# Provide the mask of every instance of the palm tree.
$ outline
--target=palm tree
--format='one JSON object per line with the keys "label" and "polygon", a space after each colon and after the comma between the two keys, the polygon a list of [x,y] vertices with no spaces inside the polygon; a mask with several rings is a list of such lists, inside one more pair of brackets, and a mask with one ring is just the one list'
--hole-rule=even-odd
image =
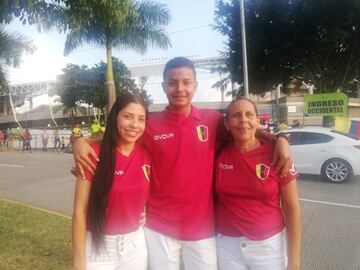
{"label": "palm tree", "polygon": [[106,80],[107,92],[107,102],[109,111],[116,98],[114,79],[112,64],[112,48],[131,49],[142,53],[146,52],[149,45],[167,49],[170,45],[170,41],[163,28],[170,22],[170,16],[166,5],[155,3],[151,1],[136,2],[131,0],[124,1],[114,0],[103,1],[93,0],[88,0],[84,4],[71,4],[67,7],[69,27],[70,32],[67,36],[64,53],[66,55],[85,43],[91,44],[106,48],[107,64]]}
{"label": "palm tree", "polygon": [[21,127],[20,123],[18,122],[12,101],[11,94],[9,90],[5,68],[5,65],[13,66],[14,67],[18,67],[20,63],[21,57],[24,52],[32,53],[35,49],[31,41],[26,38],[22,35],[17,33],[9,33],[4,30],[0,24],[0,92],[9,95],[10,102],[12,111],[15,121]]}
{"label": "palm tree", "polygon": [[0,24],[0,89],[5,90],[9,87],[6,78],[5,65],[16,67],[18,67],[20,63],[21,57],[24,52],[30,53],[34,52],[35,48],[30,40],[29,40],[22,35],[17,33],[9,33],[3,29]]}

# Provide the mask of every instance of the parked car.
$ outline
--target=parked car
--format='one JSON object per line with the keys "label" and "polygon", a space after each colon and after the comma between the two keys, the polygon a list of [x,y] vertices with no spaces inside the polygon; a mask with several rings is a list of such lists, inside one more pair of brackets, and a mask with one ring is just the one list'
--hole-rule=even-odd
{"label": "parked car", "polygon": [[360,141],[342,134],[337,133],[328,128],[320,127],[304,127],[286,130],[282,133],[289,134],[289,141],[293,156],[293,160],[297,169],[300,173],[321,175],[326,181],[338,183],[349,179],[354,175],[360,175]]}

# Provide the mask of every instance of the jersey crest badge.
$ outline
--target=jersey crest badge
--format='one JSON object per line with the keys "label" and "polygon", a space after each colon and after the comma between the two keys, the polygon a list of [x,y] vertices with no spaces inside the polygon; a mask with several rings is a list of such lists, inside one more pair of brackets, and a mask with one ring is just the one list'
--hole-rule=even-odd
{"label": "jersey crest badge", "polygon": [[145,177],[149,182],[150,180],[151,166],[149,165],[144,165],[143,164],[142,169]]}
{"label": "jersey crest badge", "polygon": [[268,176],[270,171],[270,167],[264,164],[257,164],[256,167],[256,173],[257,177],[261,180],[265,180]]}
{"label": "jersey crest badge", "polygon": [[207,141],[208,139],[208,127],[204,125],[200,125],[196,127],[197,135],[199,140],[203,142]]}

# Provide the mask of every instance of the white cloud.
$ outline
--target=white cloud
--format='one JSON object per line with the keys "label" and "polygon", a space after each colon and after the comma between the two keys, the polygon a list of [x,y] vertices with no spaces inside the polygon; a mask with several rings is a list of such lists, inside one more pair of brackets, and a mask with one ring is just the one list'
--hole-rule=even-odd
{"label": "white cloud", "polygon": [[61,70],[64,68],[67,63],[71,63],[75,62],[68,57],[64,57],[58,50],[49,46],[51,44],[44,42],[40,41],[35,44],[37,49],[34,54],[28,55],[24,55],[22,58],[22,62],[19,68],[8,68],[8,73],[10,84],[15,84],[40,81],[55,80],[57,75],[61,74]]}

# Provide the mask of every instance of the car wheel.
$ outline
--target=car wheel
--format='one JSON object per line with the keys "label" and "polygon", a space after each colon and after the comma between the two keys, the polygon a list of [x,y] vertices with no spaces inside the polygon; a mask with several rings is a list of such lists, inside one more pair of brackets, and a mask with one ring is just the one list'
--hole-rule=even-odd
{"label": "car wheel", "polygon": [[323,166],[321,172],[323,178],[327,181],[334,183],[338,183],[343,182],[347,180],[352,177],[353,173],[353,171],[351,167],[347,161],[340,159],[331,159],[327,161],[326,161]]}

